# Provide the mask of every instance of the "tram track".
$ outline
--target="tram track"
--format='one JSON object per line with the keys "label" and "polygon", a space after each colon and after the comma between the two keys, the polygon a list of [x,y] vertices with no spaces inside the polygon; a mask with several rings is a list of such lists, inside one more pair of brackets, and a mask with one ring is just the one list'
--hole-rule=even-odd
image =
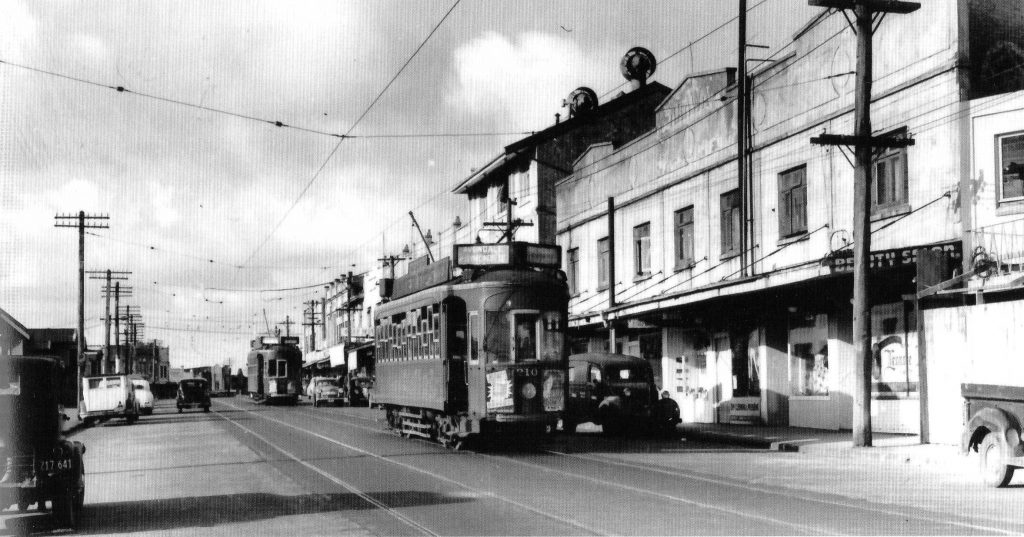
{"label": "tram track", "polygon": [[[503,502],[561,524],[567,525],[594,535],[608,535],[607,533],[577,521],[556,515],[501,495],[472,486],[468,484],[416,466],[371,452],[353,445],[266,415],[228,403],[221,402],[233,409],[253,415],[259,418],[302,433],[385,463],[418,473],[463,489],[479,497],[486,497]],[[286,456],[362,497],[372,499],[373,503],[395,515],[400,514],[377,500],[371,498],[351,485],[321,470],[272,443],[263,436],[225,417],[221,417],[269,445]],[[404,522],[413,524],[430,535],[439,535],[401,515]],[[360,425],[361,428],[383,433],[382,429]],[[323,419],[322,415],[306,411],[305,415]]]}
{"label": "tram track", "polygon": [[[773,488],[714,478],[698,473],[631,463],[607,457],[570,453],[547,449],[540,452],[562,458],[586,461],[702,482],[746,491],[808,502],[816,504],[917,521],[922,523],[946,525],[966,530],[991,534],[1017,535],[1021,532],[962,520],[952,520],[945,517],[925,516],[901,510],[862,504],[858,502],[846,502],[803,493],[797,490],[787,489],[783,491]],[[578,473],[561,470],[552,466],[527,462],[517,458],[463,449],[464,454],[491,459],[497,459],[521,466],[529,467],[542,472],[554,472],[568,477],[585,480],[605,486],[717,511],[733,516],[738,516],[789,527],[802,532],[836,534],[837,530],[794,523],[684,498],[669,494],[659,493]],[[336,414],[346,418],[340,420],[303,408],[304,414],[326,421],[386,435],[382,428],[352,422],[347,420],[380,423],[376,420],[346,414]],[[996,521],[1013,524],[1014,520],[1002,518]],[[408,439],[429,443],[429,441],[418,439]]]}
{"label": "tram track", "polygon": [[320,475],[377,508],[385,512],[404,524],[424,535],[439,537],[440,535],[404,515],[393,508],[374,498],[350,484],[298,457],[287,450],[271,441],[259,433],[235,421],[214,409],[211,409],[214,414],[265,444],[286,457]]}

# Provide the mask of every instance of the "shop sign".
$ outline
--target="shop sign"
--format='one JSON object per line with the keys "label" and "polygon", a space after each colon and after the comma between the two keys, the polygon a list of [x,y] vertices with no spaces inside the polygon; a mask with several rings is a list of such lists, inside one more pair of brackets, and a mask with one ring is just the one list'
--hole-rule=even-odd
{"label": "shop sign", "polygon": [[[876,251],[871,252],[869,265],[872,270],[882,270],[896,268],[902,266],[916,265],[918,251],[924,248],[940,252],[951,262],[959,263],[962,257],[962,244],[958,241],[931,245]],[[852,248],[840,251],[833,252],[828,261],[832,273],[839,273],[852,272],[854,260]]]}
{"label": "shop sign", "polygon": [[733,423],[757,423],[760,419],[760,397],[738,397],[731,400],[729,406],[729,421]]}
{"label": "shop sign", "polygon": [[657,326],[644,321],[639,319],[627,319],[627,328],[632,329],[654,329],[658,328]]}

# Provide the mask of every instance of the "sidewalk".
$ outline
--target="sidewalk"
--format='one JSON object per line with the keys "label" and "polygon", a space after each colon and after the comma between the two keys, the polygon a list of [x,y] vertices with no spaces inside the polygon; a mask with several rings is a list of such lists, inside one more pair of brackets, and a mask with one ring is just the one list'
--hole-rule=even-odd
{"label": "sidewalk", "polygon": [[935,444],[921,444],[918,435],[873,433],[873,447],[852,447],[852,435],[850,431],[813,429],[794,427],[693,423],[687,423],[679,426],[685,438],[778,451],[796,452],[819,456],[847,458],[852,457],[864,457],[884,460],[890,462],[899,462],[919,464],[947,464],[964,465],[968,458],[960,454],[958,446]]}

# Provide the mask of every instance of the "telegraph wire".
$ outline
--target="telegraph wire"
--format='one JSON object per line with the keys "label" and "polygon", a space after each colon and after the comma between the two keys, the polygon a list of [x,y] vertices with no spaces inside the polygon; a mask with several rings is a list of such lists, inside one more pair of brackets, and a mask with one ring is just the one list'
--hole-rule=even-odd
{"label": "telegraph wire", "polygon": [[[349,128],[345,134],[350,134],[369,113],[417,55],[458,5],[462,0],[455,0],[451,7],[437,23],[390,80]],[[244,266],[248,264],[276,232],[319,177],[322,171],[334,156],[346,138],[341,137],[326,158],[292,203],[278,222],[256,248],[240,266]]]}
{"label": "telegraph wire", "polygon": [[277,127],[336,138],[361,139],[439,138],[494,137],[528,135],[533,134],[527,131],[519,132],[472,132],[450,133],[386,133],[362,135],[341,134],[287,123],[277,120],[271,120],[255,116],[186,101],[133,90],[123,86],[115,86],[78,77],[58,72],[0,59],[1,64],[78,83],[154,100],[166,103],[266,124]]}

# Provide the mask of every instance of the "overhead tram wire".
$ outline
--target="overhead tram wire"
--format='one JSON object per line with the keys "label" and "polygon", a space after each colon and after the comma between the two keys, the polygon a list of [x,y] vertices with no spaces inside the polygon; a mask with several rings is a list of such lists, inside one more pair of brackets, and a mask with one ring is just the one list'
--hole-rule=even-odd
{"label": "overhead tram wire", "polygon": [[[276,232],[316,181],[326,166],[332,159],[346,138],[342,136],[338,141],[320,166],[272,229],[240,266],[246,266],[259,252]],[[456,0],[453,4],[417,47],[406,61],[345,133],[345,136],[349,135],[369,113],[417,55],[458,5],[462,0]]]}
{"label": "overhead tram wire", "polygon": [[273,120],[223,109],[130,89],[124,86],[115,86],[58,72],[0,59],[1,64],[28,71],[99,88],[111,90],[161,102],[265,124],[280,128],[290,129],[313,134],[337,138],[360,139],[394,139],[417,138],[435,138],[450,137],[454,138],[477,137],[493,137],[527,135],[531,132],[486,132],[438,133],[385,133],[362,135],[356,135],[337,133],[286,123],[279,120]]}

